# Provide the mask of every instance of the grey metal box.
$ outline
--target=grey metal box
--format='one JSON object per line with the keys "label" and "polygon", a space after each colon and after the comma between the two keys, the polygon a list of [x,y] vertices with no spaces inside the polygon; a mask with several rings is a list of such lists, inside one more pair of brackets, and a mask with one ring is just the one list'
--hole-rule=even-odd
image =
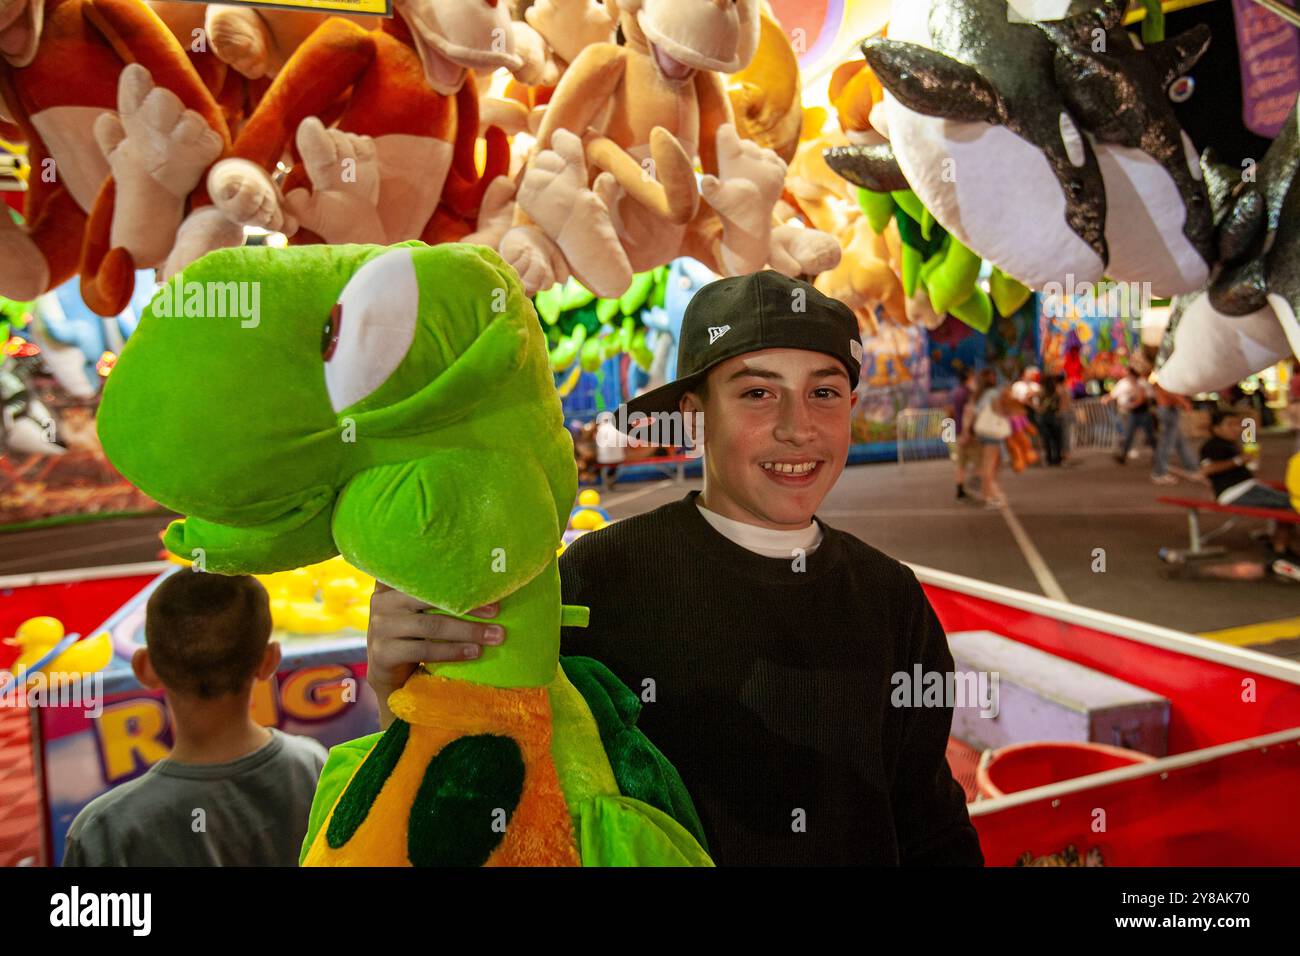
{"label": "grey metal box", "polygon": [[1151,691],[986,630],[949,633],[948,640],[958,673],[979,672],[998,675],[995,683],[990,676],[988,686],[996,691],[996,716],[982,716],[983,703],[957,700],[951,735],[977,749],[989,749],[1032,740],[1088,741],[1120,746],[1159,757],[1167,754],[1169,701]]}

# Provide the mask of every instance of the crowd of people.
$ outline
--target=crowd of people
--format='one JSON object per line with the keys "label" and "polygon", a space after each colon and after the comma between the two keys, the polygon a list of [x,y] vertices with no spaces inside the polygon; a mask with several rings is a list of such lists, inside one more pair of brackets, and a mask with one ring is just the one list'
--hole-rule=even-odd
{"label": "crowd of people", "polygon": [[[1114,460],[1121,467],[1138,457],[1137,438],[1144,435],[1151,454],[1151,483],[1171,486],[1183,480],[1207,487],[1220,504],[1295,512],[1295,498],[1284,487],[1257,479],[1258,447],[1254,440],[1263,420],[1255,407],[1243,412],[1232,396],[1209,410],[1208,437],[1195,454],[1183,425],[1183,415],[1194,410],[1189,398],[1164,390],[1134,362],[1099,400],[1117,412]],[[1001,508],[1007,501],[998,475],[1005,457],[1017,472],[1032,463],[1054,468],[1068,463],[1074,395],[1063,374],[1044,374],[1031,365],[1012,382],[1000,381],[996,369],[967,370],[949,398],[947,412],[951,417],[950,453],[955,466],[956,497],[961,500],[976,499],[966,484],[972,477],[980,480],[980,498],[987,508]],[[1271,535],[1275,556],[1293,555],[1290,530],[1294,525],[1277,521]],[[1300,474],[1300,447],[1289,468]],[[1300,410],[1299,395],[1292,409]]]}

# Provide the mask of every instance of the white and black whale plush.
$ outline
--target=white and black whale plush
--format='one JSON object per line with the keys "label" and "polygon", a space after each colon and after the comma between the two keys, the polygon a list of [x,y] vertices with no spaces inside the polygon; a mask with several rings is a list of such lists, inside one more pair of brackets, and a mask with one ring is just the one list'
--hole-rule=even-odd
{"label": "white and black whale plush", "polygon": [[1123,2],[1071,2],[1059,20],[1026,22],[1010,15],[1006,0],[894,0],[888,39],[872,38],[862,44],[866,59],[886,90],[882,121],[890,147],[842,148],[826,158],[846,178],[869,189],[895,189],[904,179],[942,226],[983,257],[1034,289],[1065,280],[1098,281],[1104,274],[1121,281],[1148,282],[1154,296],[1197,290],[1209,277],[1214,226],[1195,148],[1176,120],[1168,98],[1168,86],[1192,67],[1208,46],[1209,31],[1200,26],[1169,40],[1142,48],[1122,26]]}
{"label": "white and black whale plush", "polygon": [[1292,355],[1300,356],[1300,162],[1300,100],[1250,178],[1238,167],[1218,165],[1208,153],[1203,160],[1216,214],[1219,267],[1206,289],[1178,300],[1164,344],[1157,377],[1163,387],[1186,395],[1225,388]]}

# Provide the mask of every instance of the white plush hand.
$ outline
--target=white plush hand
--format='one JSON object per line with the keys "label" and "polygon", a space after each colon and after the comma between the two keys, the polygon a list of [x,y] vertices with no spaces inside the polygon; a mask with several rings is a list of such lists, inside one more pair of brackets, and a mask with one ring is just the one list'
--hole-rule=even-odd
{"label": "white plush hand", "polygon": [[519,226],[509,230],[502,238],[499,251],[502,257],[519,275],[526,294],[530,296],[549,288],[557,282],[566,280],[569,275],[562,253],[552,240],[534,226]]}
{"label": "white plush hand", "polygon": [[700,191],[703,198],[716,212],[723,225],[721,256],[723,268],[731,275],[745,274],[762,268],[769,255],[772,211],[781,194],[787,165],[774,151],[738,137],[733,124],[722,124],[715,135],[719,170],[719,176],[707,175],[702,177]]}
{"label": "white plush hand", "polygon": [[183,198],[194,189],[203,173],[221,155],[223,140],[197,112],[185,108],[181,100],[169,90],[155,85],[148,70],[139,64],[128,64],[121,73],[118,86],[118,113],[104,112],[97,118],[93,129],[96,140],[109,163],[116,181],[125,185],[147,176],[174,197]]}
{"label": "white plush hand", "polygon": [[573,214],[581,196],[588,192],[588,175],[583,144],[578,136],[566,129],[557,129],[552,138],[551,148],[538,152],[529,163],[518,191],[518,201],[522,209],[552,238],[557,238]]}
{"label": "white plush hand", "polygon": [[751,140],[741,140],[732,124],[724,124],[718,128],[715,139],[720,175],[704,175],[701,182],[701,195],[724,220],[732,220],[739,224],[757,223],[768,218],[781,194],[787,168],[786,164],[774,151]]}
{"label": "white plush hand", "polygon": [[380,190],[380,169],[373,138],[325,128],[317,117],[308,117],[299,125],[296,140],[312,189],[299,188],[290,192],[285,199],[285,206],[299,224],[315,233],[328,243],[384,243],[386,239],[378,209]]}
{"label": "white plush hand", "polygon": [[583,143],[576,134],[559,128],[552,138],[551,148],[538,153],[529,164],[518,190],[518,205],[559,248],[573,275],[600,298],[618,297],[626,290],[632,279],[631,267],[606,204],[587,184],[587,171]]}
{"label": "white plush hand", "polygon": [[769,256],[769,261],[773,269],[792,278],[802,274],[813,276],[835,268],[840,263],[842,250],[835,237],[822,231],[788,223],[775,227],[772,231]]}
{"label": "white plush hand", "polygon": [[512,73],[520,83],[529,86],[554,86],[559,80],[559,69],[549,54],[546,43],[538,31],[525,22],[511,21],[515,52],[522,58],[522,65]]}
{"label": "white plush hand", "polygon": [[228,64],[245,77],[252,79],[261,78],[271,70],[274,58],[271,51],[274,44],[265,22],[256,10],[214,4],[207,7],[205,14],[205,30],[216,59]]}
{"label": "white plush hand", "polygon": [[492,248],[498,248],[503,237],[512,224],[515,210],[515,185],[509,177],[497,176],[488,186],[484,193],[476,223],[476,231],[464,237],[462,241],[466,243],[487,245]]}
{"label": "white plush hand", "polygon": [[225,159],[213,166],[208,176],[208,192],[214,203],[229,220],[242,225],[253,226],[290,235],[297,231],[297,223],[285,215],[279,192],[265,170],[246,159]]}
{"label": "white plush hand", "polygon": [[165,260],[158,270],[158,278],[162,281],[168,281],[192,262],[215,249],[237,247],[244,243],[243,226],[228,220],[222,212],[213,205],[201,206],[189,214],[177,230],[174,243]]}

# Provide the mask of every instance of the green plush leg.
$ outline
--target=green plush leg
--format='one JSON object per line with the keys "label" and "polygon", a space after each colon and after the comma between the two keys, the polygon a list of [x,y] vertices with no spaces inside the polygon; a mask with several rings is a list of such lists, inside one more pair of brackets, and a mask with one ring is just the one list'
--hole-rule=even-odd
{"label": "green plush leg", "polygon": [[594,373],[600,368],[605,358],[605,344],[601,337],[587,338],[581,349],[579,363],[584,371]]}
{"label": "green plush leg", "polygon": [[553,326],[557,322],[562,311],[561,306],[562,299],[560,286],[554,286],[550,289],[539,291],[534,298],[534,306],[541,320],[548,325]]}
{"label": "green plush leg", "polygon": [[896,202],[891,194],[872,192],[861,187],[855,187],[857,199],[860,208],[866,217],[871,228],[876,234],[882,234],[895,214]]}
{"label": "green plush leg", "polygon": [[938,314],[950,313],[957,305],[966,301],[975,289],[982,261],[980,257],[954,237],[949,236],[947,245],[937,266],[925,276],[926,287],[929,293],[932,306]]}
{"label": "green plush leg", "polygon": [[993,308],[991,299],[982,289],[976,288],[968,299],[951,309],[949,313],[980,333],[987,333],[992,324]]}
{"label": "green plush leg", "polygon": [[901,256],[902,278],[905,293],[909,298],[915,294],[920,277],[920,271],[925,259],[924,250],[927,244],[921,234],[919,224],[900,207],[896,215],[901,241]]}
{"label": "green plush leg", "polygon": [[[900,207],[919,227],[923,223],[927,213],[924,206],[912,190],[897,190],[890,194]],[[923,238],[930,238],[926,234]]]}
{"label": "green plush leg", "polygon": [[561,297],[561,305],[562,311],[569,311],[583,307],[595,301],[596,297],[594,293],[589,290],[575,279],[571,277],[564,286]]}
{"label": "green plush leg", "polygon": [[596,302],[596,316],[603,326],[611,324],[620,313],[619,304],[619,300],[615,299],[601,299]]}
{"label": "green plush leg", "polygon": [[999,316],[1009,317],[1022,307],[1032,294],[1030,289],[998,268],[994,268],[990,277],[990,293]]}
{"label": "green plush leg", "polygon": [[655,277],[652,271],[635,274],[627,291],[617,299],[619,310],[623,316],[633,316],[644,307],[654,285]]}
{"label": "green plush leg", "polygon": [[639,326],[633,334],[629,351],[634,362],[644,371],[649,371],[653,364],[654,358],[654,351],[648,347],[646,340],[646,330],[644,326]]}
{"label": "green plush leg", "polygon": [[587,328],[580,323],[574,329],[570,336],[562,341],[550,353],[550,368],[556,372],[563,372],[572,366],[587,338]]}

